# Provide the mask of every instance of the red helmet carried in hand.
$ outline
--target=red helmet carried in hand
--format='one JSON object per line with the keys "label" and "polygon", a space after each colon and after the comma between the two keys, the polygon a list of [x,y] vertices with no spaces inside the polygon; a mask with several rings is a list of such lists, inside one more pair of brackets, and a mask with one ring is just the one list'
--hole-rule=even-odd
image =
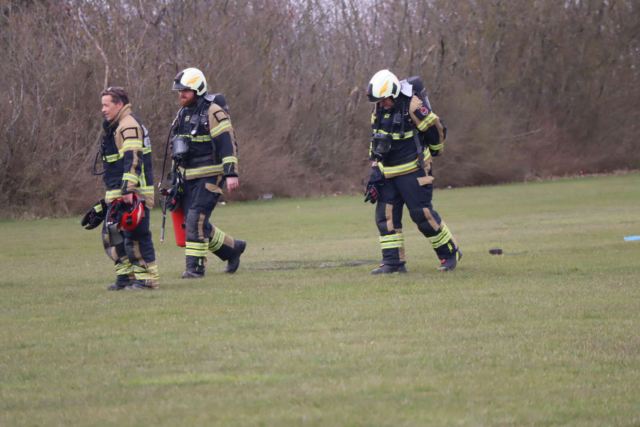
{"label": "red helmet carried in hand", "polygon": [[119,198],[113,201],[107,215],[108,225],[112,225],[116,224],[118,229],[123,229],[128,231],[132,231],[137,227],[144,217],[144,210],[143,199],[140,199],[138,195],[134,193],[133,196],[133,203],[131,204],[125,203],[123,198]]}

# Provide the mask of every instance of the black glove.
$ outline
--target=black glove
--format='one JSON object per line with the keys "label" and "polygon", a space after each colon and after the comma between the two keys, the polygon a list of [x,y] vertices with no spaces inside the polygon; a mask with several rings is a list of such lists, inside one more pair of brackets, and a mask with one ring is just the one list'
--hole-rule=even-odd
{"label": "black glove", "polygon": [[165,199],[166,206],[169,211],[176,212],[180,208],[181,204],[181,199],[183,195],[183,188],[179,185],[175,185],[174,187],[168,190]]}
{"label": "black glove", "polygon": [[81,221],[81,226],[88,230],[93,229],[97,227],[102,223],[106,216],[107,206],[103,198],[90,209],[86,212]]}
{"label": "black glove", "polygon": [[383,183],[383,177],[382,173],[378,167],[374,166],[364,193],[365,197],[364,202],[369,202],[374,204],[378,201],[379,195],[379,188]]}

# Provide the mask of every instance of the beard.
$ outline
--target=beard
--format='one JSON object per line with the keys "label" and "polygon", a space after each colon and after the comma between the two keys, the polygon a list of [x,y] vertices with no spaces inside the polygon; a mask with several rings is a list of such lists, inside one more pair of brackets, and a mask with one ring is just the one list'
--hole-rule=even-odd
{"label": "beard", "polygon": [[196,98],[195,96],[191,98],[183,97],[181,96],[179,99],[181,106],[186,107],[190,106],[191,105],[195,102]]}

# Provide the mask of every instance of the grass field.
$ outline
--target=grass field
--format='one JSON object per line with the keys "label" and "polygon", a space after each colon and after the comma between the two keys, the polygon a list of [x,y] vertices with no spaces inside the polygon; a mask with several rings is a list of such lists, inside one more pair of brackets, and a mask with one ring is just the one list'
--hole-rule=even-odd
{"label": "grass field", "polygon": [[[0,426],[107,425],[172,426],[193,425],[308,426],[557,426],[640,426],[640,242],[624,242],[624,236],[640,235],[640,173],[513,185],[436,191],[434,203],[463,248],[464,258],[454,273],[438,273],[436,256],[405,213],[405,231],[409,274],[373,278],[369,273],[380,257],[373,207],[357,196],[230,204],[216,208],[212,222],[232,235],[249,241],[240,270],[233,277],[220,272],[224,264],[211,256],[206,280],[182,281],[184,250],[175,246],[170,228],[165,243],[159,244],[160,212],[152,212],[152,224],[161,277],[161,289],[156,292],[108,292],[104,289],[113,280],[113,267],[102,250],[98,230],[86,231],[79,226],[79,218],[0,223]],[[490,256],[490,247],[518,255]],[[368,262],[360,266],[327,268],[354,261]]]}

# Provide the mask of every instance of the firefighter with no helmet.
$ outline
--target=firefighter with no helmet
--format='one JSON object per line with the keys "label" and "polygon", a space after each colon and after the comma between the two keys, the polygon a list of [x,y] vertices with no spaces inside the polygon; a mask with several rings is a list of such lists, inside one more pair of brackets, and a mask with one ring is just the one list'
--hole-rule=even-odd
{"label": "firefighter with no helmet", "polygon": [[102,237],[106,253],[115,263],[117,280],[107,288],[112,291],[125,290],[152,290],[158,288],[158,269],[149,224],[150,218],[149,213],[154,204],[154,195],[150,140],[146,129],[132,113],[127,92],[121,87],[111,87],[101,93],[104,135],[98,155],[101,155],[103,164],[103,179],[106,185],[106,195],[85,214],[81,223],[86,229],[93,229],[103,221]]}
{"label": "firefighter with no helmet", "polygon": [[370,102],[375,103],[371,119],[373,134],[370,147],[370,158],[373,162],[373,170],[366,192],[366,201],[377,202],[375,218],[379,230],[382,253],[382,265],[371,274],[407,273],[402,222],[403,205],[407,205],[411,218],[431,244],[440,261],[439,271],[449,271],[455,268],[462,254],[450,230],[432,206],[433,182],[432,165],[433,157],[443,153],[446,129],[440,119],[432,110],[420,79],[413,77],[401,82],[394,74],[387,70],[381,70],[372,77],[366,92]]}
{"label": "firefighter with no helmet", "polygon": [[[235,273],[240,263],[240,258],[246,247],[246,241],[235,239],[210,223],[210,217],[222,193],[222,189],[226,182],[229,193],[239,188],[238,171],[238,152],[235,136],[226,102],[221,94],[213,95],[208,94],[205,76],[201,71],[195,68],[186,68],[174,78],[173,89],[179,91],[179,100],[182,107],[173,128],[173,136],[171,144],[173,163],[179,165],[178,172],[181,176],[179,188],[174,187],[174,195],[179,193],[185,218],[186,232],[186,269],[182,276],[183,279],[201,278],[205,276],[207,252],[211,252],[223,261],[228,261],[224,271],[228,273]],[[176,203],[176,197],[171,201]]]}

